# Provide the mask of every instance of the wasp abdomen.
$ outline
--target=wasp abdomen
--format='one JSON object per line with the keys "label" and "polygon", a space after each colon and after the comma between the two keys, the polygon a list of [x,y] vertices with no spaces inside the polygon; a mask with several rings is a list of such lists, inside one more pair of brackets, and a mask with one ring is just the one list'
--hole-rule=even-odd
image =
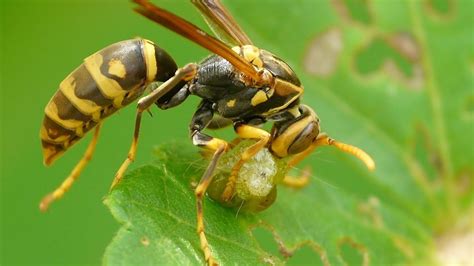
{"label": "wasp abdomen", "polygon": [[61,82],[59,89],[45,108],[45,116],[40,134],[43,147],[44,163],[49,165],[66,150],[99,122],[119,109],[127,105],[139,97],[147,85],[154,81],[165,81],[174,75],[177,67],[173,59],[162,49],[145,39],[132,39],[113,44],[86,58],[82,64]]}

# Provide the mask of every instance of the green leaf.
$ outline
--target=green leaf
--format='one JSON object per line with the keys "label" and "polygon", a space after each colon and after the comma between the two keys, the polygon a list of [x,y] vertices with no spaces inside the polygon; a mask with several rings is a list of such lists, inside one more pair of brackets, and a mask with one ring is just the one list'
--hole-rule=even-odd
{"label": "green leaf", "polygon": [[[374,157],[378,169],[370,173],[356,159],[331,148],[321,148],[300,165],[311,165],[314,177],[308,186],[299,191],[279,186],[277,199],[271,207],[260,213],[252,214],[225,207],[207,198],[204,205],[206,231],[213,253],[222,264],[260,264],[271,263],[339,265],[372,265],[434,263],[440,251],[435,240],[473,213],[474,113],[473,71],[474,67],[472,2],[467,1],[368,1],[358,6],[351,1],[267,1],[261,0],[256,5],[244,0],[226,3],[256,45],[272,52],[289,63],[306,86],[303,101],[318,112],[323,130],[336,139],[361,147]],[[190,144],[171,143],[158,148],[157,161],[130,171],[106,199],[106,203],[122,227],[106,251],[103,262],[109,265],[204,264],[196,229],[196,211],[192,182],[198,182],[207,163]],[[472,223],[458,230],[472,230]]]}

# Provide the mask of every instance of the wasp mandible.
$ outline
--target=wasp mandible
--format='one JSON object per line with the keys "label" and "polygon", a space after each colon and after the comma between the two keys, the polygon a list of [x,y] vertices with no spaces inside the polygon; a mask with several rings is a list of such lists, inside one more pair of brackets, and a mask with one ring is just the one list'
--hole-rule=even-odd
{"label": "wasp mandible", "polygon": [[[189,124],[189,131],[193,144],[212,152],[212,158],[195,191],[197,202],[197,229],[206,263],[216,264],[205,236],[202,203],[203,197],[211,181],[217,163],[222,154],[232,147],[227,141],[202,133],[207,128],[214,129],[232,125],[240,139],[251,139],[255,142],[243,151],[240,158],[233,167],[222,195],[222,200],[229,201],[234,193],[238,171],[247,161],[264,148],[268,148],[273,155],[280,158],[291,156],[288,166],[294,166],[319,146],[330,145],[359,158],[372,170],[375,166],[372,158],[359,148],[339,142],[320,132],[319,118],[309,106],[300,103],[303,86],[291,67],[272,53],[256,47],[221,3],[217,0],[192,0],[219,39],[213,37],[189,22],[145,0],[136,0],[136,12],[190,40],[213,53],[199,63],[190,63],[179,69],[170,55],[151,41],[139,38],[113,44],[90,56],[61,83],[58,90],[45,108],[45,115],[40,133],[45,165],[51,164],[90,130],[95,129],[94,136],[82,158],[59,187],[43,199],[40,204],[41,210],[46,210],[53,201],[59,199],[72,185],[93,155],[102,121],[113,113],[138,99],[133,139],[127,157],[118,170],[112,183],[112,188],[120,181],[129,165],[135,158],[142,114],[155,104],[161,109],[167,109],[179,105],[191,94],[203,98]],[[273,121],[273,129],[269,132],[258,127],[268,121]],[[147,96],[140,97],[147,90],[152,91]]]}

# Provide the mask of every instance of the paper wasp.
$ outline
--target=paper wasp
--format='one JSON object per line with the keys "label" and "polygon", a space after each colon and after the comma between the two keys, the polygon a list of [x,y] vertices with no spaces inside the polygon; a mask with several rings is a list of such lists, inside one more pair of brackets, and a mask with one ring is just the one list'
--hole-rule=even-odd
{"label": "paper wasp", "polygon": [[[255,140],[254,144],[245,149],[231,170],[221,197],[223,201],[229,201],[233,195],[238,172],[243,165],[263,148],[267,148],[276,157],[283,158],[291,156],[289,166],[296,165],[318,146],[329,145],[359,157],[371,170],[375,167],[373,160],[364,152],[358,148],[335,141],[320,131],[319,118],[311,108],[299,102],[304,89],[294,71],[283,61],[269,52],[256,47],[218,0],[192,0],[219,39],[214,38],[187,21],[144,0],[136,0],[136,12],[209,50],[213,54],[198,63],[189,63],[180,69],[165,51],[150,41],[143,39],[133,39],[113,44],[90,56],[60,84],[60,88],[45,107],[45,116],[40,132],[45,164],[49,165],[89,131],[95,128],[94,136],[83,157],[60,186],[41,201],[40,208],[45,211],[52,202],[60,198],[73,184],[93,154],[102,121],[119,109],[139,98],[138,102],[133,140],[127,157],[116,173],[112,187],[120,181],[129,165],[135,159],[142,113],[155,104],[162,109],[171,108],[180,104],[190,95],[197,95],[202,100],[189,125],[190,136],[194,145],[205,148],[213,154],[208,166],[195,190],[198,217],[197,228],[206,262],[215,265],[204,231],[202,199],[211,181],[217,163],[222,154],[231,148],[228,142],[202,133],[205,128],[220,128],[232,124],[239,138]],[[267,132],[258,126],[268,121],[274,122],[272,132]],[[152,92],[141,98],[147,88]]]}

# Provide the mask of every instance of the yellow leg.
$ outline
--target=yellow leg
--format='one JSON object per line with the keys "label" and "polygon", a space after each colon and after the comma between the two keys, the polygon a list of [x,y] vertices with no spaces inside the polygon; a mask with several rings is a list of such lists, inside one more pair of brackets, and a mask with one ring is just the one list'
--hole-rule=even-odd
{"label": "yellow leg", "polygon": [[309,167],[308,167],[303,170],[303,171],[301,175],[297,177],[291,176],[287,176],[283,179],[282,184],[288,187],[299,189],[304,187],[309,184],[311,173],[311,171]]}
{"label": "yellow leg", "polygon": [[113,181],[110,189],[113,189],[121,180],[125,172],[129,166],[135,159],[137,146],[138,142],[141,119],[142,113],[147,110],[151,106],[159,99],[174,88],[179,85],[182,80],[187,81],[193,79],[196,73],[197,69],[197,64],[191,63],[177,70],[174,76],[162,84],[156,89],[149,94],[139,99],[138,103],[135,126],[133,138],[131,146],[128,153],[127,157],[118,170]]}
{"label": "yellow leg", "polygon": [[229,201],[232,197],[234,192],[235,185],[237,178],[239,172],[244,163],[250,159],[262,149],[266,146],[270,139],[270,134],[264,130],[259,128],[243,124],[236,127],[236,132],[240,138],[245,139],[259,139],[256,143],[249,147],[242,153],[241,157],[237,163],[232,167],[231,174],[228,180],[225,188],[221,198],[225,201]]}
{"label": "yellow leg", "polygon": [[198,185],[195,190],[196,201],[197,205],[197,232],[199,236],[200,240],[200,245],[205,257],[205,259],[208,265],[218,265],[213,256],[212,255],[205,233],[204,223],[203,204],[203,199],[207,189],[212,180],[214,171],[216,167],[218,161],[221,156],[228,148],[228,144],[224,141],[216,138],[212,138],[206,145],[205,147],[209,149],[213,149],[215,151],[206,171],[202,177]]}
{"label": "yellow leg", "polygon": [[139,109],[137,109],[135,125],[134,133],[133,138],[127,157],[120,167],[116,173],[113,181],[111,185],[110,189],[113,189],[122,179],[125,172],[131,163],[135,160],[138,141],[141,122],[142,113],[143,111]]}
{"label": "yellow leg", "polygon": [[70,189],[73,184],[78,178],[83,170],[91,159],[95,149],[100,131],[101,124],[100,123],[96,125],[94,135],[83,156],[79,162],[76,165],[69,175],[63,182],[60,186],[51,193],[45,196],[41,201],[39,206],[40,210],[44,212],[47,211],[51,203],[59,199]]}

